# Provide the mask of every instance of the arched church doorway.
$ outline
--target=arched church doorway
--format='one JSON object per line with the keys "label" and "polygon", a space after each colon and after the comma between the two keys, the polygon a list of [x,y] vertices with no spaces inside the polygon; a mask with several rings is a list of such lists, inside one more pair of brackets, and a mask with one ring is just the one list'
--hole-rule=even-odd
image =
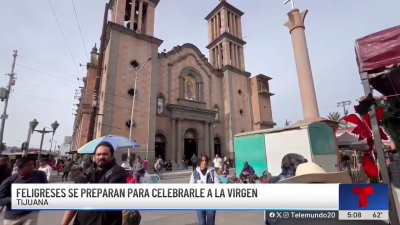
{"label": "arched church doorway", "polygon": [[185,132],[184,139],[184,155],[186,162],[187,160],[189,165],[193,164],[192,163],[191,160],[190,160],[193,154],[196,154],[196,156],[198,155],[197,151],[198,145],[198,138],[197,131],[193,129],[189,129]]}
{"label": "arched church doorway", "polygon": [[215,137],[214,140],[214,155],[217,154],[220,156],[221,156],[221,139],[219,137]]}
{"label": "arched church doorway", "polygon": [[155,136],[155,156],[156,160],[160,155],[165,162],[165,154],[166,140],[165,136],[159,133],[158,132]]}

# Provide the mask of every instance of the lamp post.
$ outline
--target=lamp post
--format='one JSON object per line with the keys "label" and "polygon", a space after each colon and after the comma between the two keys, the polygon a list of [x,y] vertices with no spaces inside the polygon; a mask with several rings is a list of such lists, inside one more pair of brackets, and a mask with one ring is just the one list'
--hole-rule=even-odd
{"label": "lamp post", "polygon": [[[42,134],[40,146],[38,158],[37,163],[37,166],[41,158],[41,153],[43,145],[44,135],[47,133],[53,133],[53,137],[54,135],[54,134],[59,125],[60,124],[56,121],[51,124],[52,130],[46,130],[46,126],[45,128],[44,126],[42,130],[36,130],[32,129],[32,134],[35,131],[40,133]],[[37,123],[36,126],[38,123],[37,121]]]}
{"label": "lamp post", "polygon": [[29,122],[28,136],[27,134],[26,146],[25,144],[23,151],[23,156],[26,156],[27,154],[27,150],[29,149],[29,145],[31,137],[31,135],[38,124],[38,121],[35,119]]}
{"label": "lamp post", "polygon": [[[131,139],[132,134],[133,118],[134,110],[136,95],[137,81],[140,74],[140,73],[145,66],[152,58],[150,56],[145,63],[143,65],[136,73],[134,83],[134,91],[132,101],[131,115],[130,120],[129,135],[129,139]],[[130,159],[130,148],[128,148],[128,152],[127,157],[129,161]],[[148,150],[147,149],[146,157],[147,159],[148,154]]]}

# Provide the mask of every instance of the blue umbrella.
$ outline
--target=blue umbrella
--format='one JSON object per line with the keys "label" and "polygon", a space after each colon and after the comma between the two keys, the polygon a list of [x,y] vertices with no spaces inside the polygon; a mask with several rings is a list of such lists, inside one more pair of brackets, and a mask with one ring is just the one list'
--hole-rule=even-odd
{"label": "blue umbrella", "polygon": [[81,154],[93,154],[97,145],[101,142],[108,142],[113,146],[115,151],[119,150],[120,149],[132,148],[139,147],[140,145],[134,141],[128,138],[120,136],[108,135],[93,140],[87,143],[76,151]]}

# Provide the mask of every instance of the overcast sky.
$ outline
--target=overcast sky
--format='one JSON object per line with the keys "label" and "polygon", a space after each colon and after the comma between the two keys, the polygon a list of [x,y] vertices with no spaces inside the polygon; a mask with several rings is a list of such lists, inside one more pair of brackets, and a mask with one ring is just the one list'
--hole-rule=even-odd
{"label": "overcast sky", "polygon": [[[50,124],[56,120],[61,124],[54,137],[60,145],[65,136],[72,135],[74,118],[72,114],[77,102],[74,98],[74,91],[83,85],[77,78],[83,78],[86,68],[78,65],[87,63],[90,50],[99,41],[105,2],[109,0],[74,0],[86,48],[83,44],[75,17],[72,0],[50,0],[71,51],[69,51],[57,24],[48,0],[0,0],[2,28],[0,39],[0,86],[5,86],[8,81],[4,74],[10,73],[11,69],[13,49],[17,49],[19,54],[16,67],[17,81],[10,99],[8,110],[9,118],[6,122],[4,140],[8,146],[20,146],[27,136],[29,121],[35,118],[40,122],[37,129],[50,128]],[[354,51],[354,43],[355,39],[392,26],[399,25],[400,15],[400,0],[299,0],[295,2],[297,8],[309,10],[306,20],[306,33],[320,112],[321,116],[326,116],[331,111],[343,111],[335,105],[343,100],[351,100],[353,104],[363,93],[359,78]],[[262,73],[274,78],[270,83],[270,89],[275,94],[272,98],[273,119],[279,126],[283,125],[286,119],[293,122],[302,119],[302,112],[297,79],[290,37],[288,29],[282,25],[287,21],[287,13],[290,9],[289,5],[284,6],[281,0],[228,0],[245,13],[242,19],[243,35],[246,42],[245,51],[246,70],[255,75]],[[220,2],[216,0],[161,0],[156,10],[155,36],[165,41],[158,51],[167,50],[185,43],[194,43],[208,58],[208,52],[205,47],[208,43],[207,24],[204,18]],[[33,133],[30,146],[40,147],[40,133]],[[49,148],[51,134],[46,134],[44,141],[44,150]],[[4,103],[0,101],[0,110],[3,110]]]}

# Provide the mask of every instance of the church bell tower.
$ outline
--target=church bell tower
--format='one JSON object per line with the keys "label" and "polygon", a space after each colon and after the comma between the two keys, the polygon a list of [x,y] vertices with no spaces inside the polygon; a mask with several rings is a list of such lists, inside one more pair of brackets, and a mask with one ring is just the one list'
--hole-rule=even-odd
{"label": "church bell tower", "polygon": [[[158,49],[163,41],[154,37],[154,31],[155,9],[160,0],[110,0],[106,14],[108,19],[103,30],[102,41],[101,80],[99,90],[99,111],[96,123],[96,136],[113,135],[118,135],[131,138],[139,143],[141,147],[135,148],[136,153],[152,162],[154,158],[154,153],[156,110],[156,94],[158,82]],[[126,154],[121,159],[126,160]],[[134,153],[131,148],[130,153]]]}
{"label": "church bell tower", "polygon": [[233,142],[234,135],[240,133],[253,130],[253,125],[252,120],[253,114],[251,104],[251,90],[250,73],[245,71],[244,53],[243,48],[246,43],[242,38],[242,34],[241,17],[245,14],[225,0],[221,0],[220,2],[206,17],[208,24],[208,35],[209,43],[207,47],[209,51],[211,63],[215,69],[219,70],[223,75],[222,81],[223,87],[224,111],[223,118],[225,128],[224,137],[226,149],[223,149],[223,154],[228,155],[232,158],[234,157]]}

